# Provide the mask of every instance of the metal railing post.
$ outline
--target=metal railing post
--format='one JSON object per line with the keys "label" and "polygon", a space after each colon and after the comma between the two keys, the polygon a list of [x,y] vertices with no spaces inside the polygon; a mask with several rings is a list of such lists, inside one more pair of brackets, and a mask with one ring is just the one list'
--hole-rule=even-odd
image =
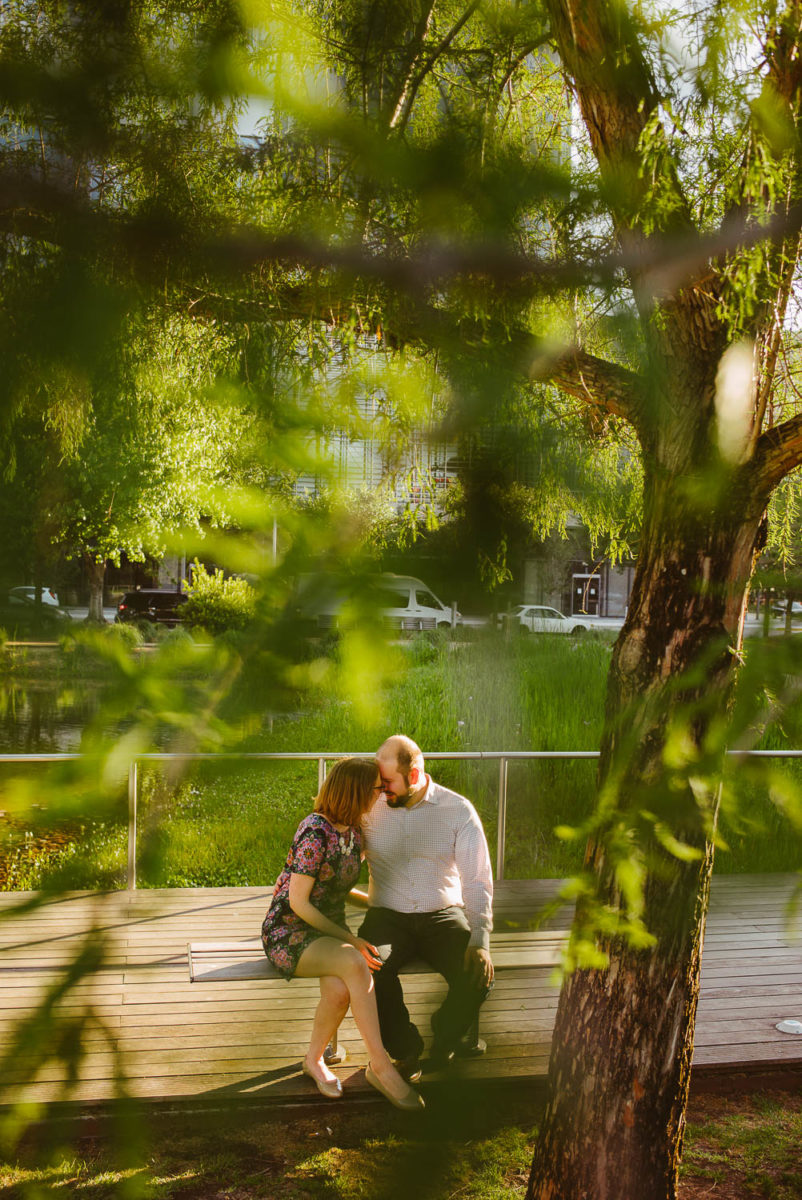
{"label": "metal railing post", "polygon": [[[327,762],[354,755],[361,757],[371,755],[369,750],[347,752],[333,750],[323,754],[314,751],[217,753],[213,752],[198,752],[179,755],[161,752],[139,754],[138,760],[130,763],[128,773],[128,809],[127,888],[135,891],[137,884],[137,835],[138,761],[153,762],[220,760],[318,762],[318,791],[327,777]],[[440,760],[472,762],[499,760],[497,835],[495,876],[499,881],[505,879],[507,801],[508,797],[508,766],[510,761],[562,761],[599,760],[599,751],[467,751],[431,752],[426,755],[427,760]],[[80,760],[83,756],[76,752],[59,752],[50,754],[0,753],[0,764],[40,762],[44,763]],[[802,760],[802,749],[772,750],[746,750],[726,750],[727,759],[757,759]]]}
{"label": "metal railing post", "polygon": [[495,877],[499,882],[504,878],[507,806],[508,759],[502,756],[499,760],[498,806],[497,815],[497,840]]}
{"label": "metal railing post", "polygon": [[136,890],[136,848],[137,826],[137,764],[135,760],[129,765],[128,782],[128,844],[127,867],[127,890]]}

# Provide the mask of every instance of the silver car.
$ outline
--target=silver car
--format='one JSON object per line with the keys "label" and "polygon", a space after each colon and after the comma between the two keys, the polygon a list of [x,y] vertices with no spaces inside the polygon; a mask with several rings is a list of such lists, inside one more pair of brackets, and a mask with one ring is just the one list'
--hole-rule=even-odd
{"label": "silver car", "polygon": [[[35,586],[18,586],[11,589],[8,594],[9,603],[35,603],[37,590]],[[57,595],[52,589],[42,586],[39,590],[41,594],[41,603],[57,607],[59,606],[59,600]]]}

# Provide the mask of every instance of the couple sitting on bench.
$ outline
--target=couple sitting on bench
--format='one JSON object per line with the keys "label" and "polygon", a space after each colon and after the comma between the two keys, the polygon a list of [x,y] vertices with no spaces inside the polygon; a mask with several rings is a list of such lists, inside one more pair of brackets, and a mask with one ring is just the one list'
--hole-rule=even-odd
{"label": "couple sitting on bench", "polygon": [[[268,959],[283,977],[319,978],[321,995],[303,1068],[324,1097],[340,1098],[342,1085],[324,1061],[324,1052],[349,1007],[367,1050],[366,1080],[397,1107],[408,1110],[423,1109],[423,1099],[410,1084],[420,1078],[423,1041],[405,1006],[398,971],[410,960],[421,957],[449,982],[447,998],[432,1018],[433,1041],[430,1056],[434,1069],[445,1067],[454,1055],[480,1056],[486,1048],[477,1035],[479,1009],[493,985],[493,967],[488,949],[492,918],[492,872],[485,835],[474,807],[467,799],[439,785],[425,773],[423,754],[411,739],[396,734],[382,745],[375,760],[352,758],[337,762],[323,783],[312,813],[300,823],[262,928],[262,942]],[[345,899],[368,909],[357,937],[350,933],[345,924]],[[370,879],[368,894],[353,890],[363,857],[367,857]]]}

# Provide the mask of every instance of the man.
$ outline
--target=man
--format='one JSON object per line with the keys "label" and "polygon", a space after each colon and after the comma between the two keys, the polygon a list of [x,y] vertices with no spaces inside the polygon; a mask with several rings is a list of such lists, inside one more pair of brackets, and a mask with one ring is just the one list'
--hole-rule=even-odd
{"label": "man", "polygon": [[419,1078],[423,1040],[406,1007],[397,971],[410,959],[423,958],[448,981],[449,989],[442,1007],[432,1016],[432,1065],[443,1068],[455,1054],[469,1057],[484,1053],[485,1046],[476,1033],[479,1009],[493,985],[493,967],[489,952],[489,934],[492,927],[492,870],[484,831],[473,805],[464,797],[435,783],[426,773],[422,751],[411,739],[397,734],[383,743],[376,756],[385,793],[363,820],[366,853],[370,874],[369,891],[353,897],[370,905],[359,935],[378,946],[391,948],[388,959],[374,977],[382,1040],[408,1080]]}

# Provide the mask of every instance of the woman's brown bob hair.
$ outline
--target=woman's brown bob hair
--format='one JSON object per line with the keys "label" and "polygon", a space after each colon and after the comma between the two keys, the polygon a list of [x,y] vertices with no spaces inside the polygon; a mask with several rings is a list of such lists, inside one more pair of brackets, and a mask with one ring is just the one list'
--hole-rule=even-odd
{"label": "woman's brown bob hair", "polygon": [[314,803],[314,810],[320,813],[333,823],[352,825],[359,825],[362,816],[371,806],[376,794],[374,790],[379,772],[376,760],[352,757],[340,760],[333,766],[324,781]]}

